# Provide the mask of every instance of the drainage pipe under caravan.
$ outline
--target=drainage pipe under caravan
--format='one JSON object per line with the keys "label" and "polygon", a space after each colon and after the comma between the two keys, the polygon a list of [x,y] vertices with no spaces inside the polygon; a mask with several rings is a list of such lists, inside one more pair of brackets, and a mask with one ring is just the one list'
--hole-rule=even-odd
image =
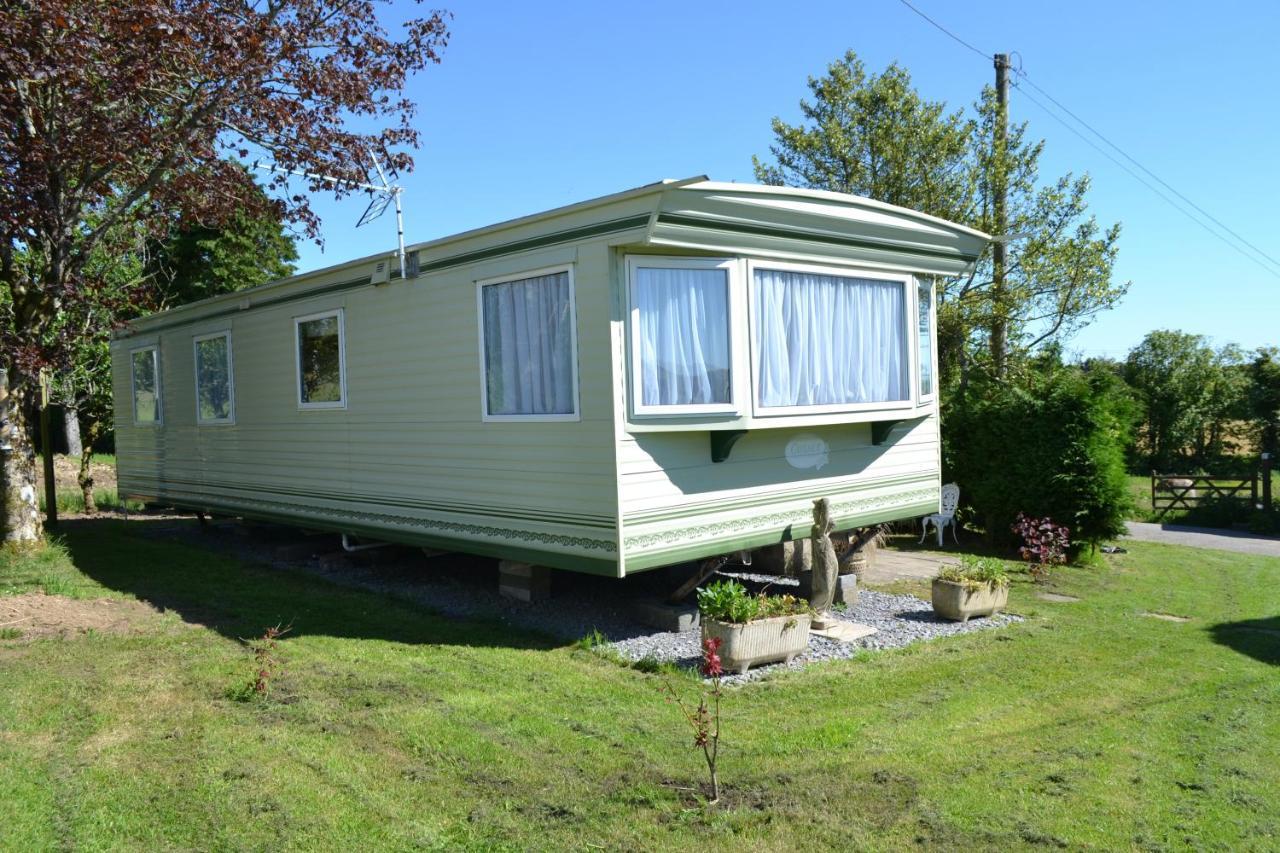
{"label": "drainage pipe under caravan", "polygon": [[387,547],[393,543],[382,542],[378,542],[359,545],[351,544],[348,533],[343,533],[341,540],[343,550],[349,553],[359,552],[383,547]]}

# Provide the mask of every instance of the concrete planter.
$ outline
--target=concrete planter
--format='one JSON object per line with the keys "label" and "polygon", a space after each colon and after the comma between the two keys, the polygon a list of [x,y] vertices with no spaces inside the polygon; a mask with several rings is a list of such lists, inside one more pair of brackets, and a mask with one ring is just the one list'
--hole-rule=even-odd
{"label": "concrete planter", "polygon": [[781,616],[755,620],[744,624],[726,623],[709,618],[702,619],[703,637],[715,637],[721,639],[719,654],[725,669],[745,673],[752,665],[781,661],[788,662],[808,647],[811,615]]}
{"label": "concrete planter", "polygon": [[932,583],[932,603],[934,611],[940,616],[946,619],[964,622],[975,616],[990,616],[1004,609],[1007,605],[1008,587],[988,584],[972,588],[956,582],[935,579]]}

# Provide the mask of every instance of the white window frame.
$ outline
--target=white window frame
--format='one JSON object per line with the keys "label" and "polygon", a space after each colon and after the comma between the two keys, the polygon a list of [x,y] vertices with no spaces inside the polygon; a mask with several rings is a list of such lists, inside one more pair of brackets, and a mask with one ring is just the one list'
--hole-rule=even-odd
{"label": "white window frame", "polygon": [[[915,321],[914,347],[916,351],[915,362],[915,388],[918,405],[924,405],[936,399],[939,383],[937,353],[937,297],[936,286],[933,279],[916,278],[913,293],[916,302],[912,316]],[[920,339],[918,327],[919,300],[919,291],[922,287],[928,289],[930,293],[930,349],[932,389],[928,394],[923,392],[921,369],[921,354],[919,350]]]}
{"label": "white window frame", "polygon": [[[163,425],[163,407],[164,399],[161,372],[160,348],[158,343],[136,347],[129,350],[131,397],[131,420],[134,426],[147,427],[158,427]],[[153,365],[155,380],[156,418],[151,421],[141,421],[137,420],[136,375],[134,358],[137,353],[148,351],[152,353]]]}
{"label": "white window frame", "polygon": [[[573,264],[562,264],[517,273],[476,280],[476,294],[479,362],[480,372],[480,401],[482,422],[577,422],[581,420],[577,329],[576,286]],[[573,411],[568,413],[522,414],[491,414],[488,409],[488,377],[485,346],[485,311],[483,295],[484,287],[527,280],[567,272],[569,289],[571,374]]]}
{"label": "white window frame", "polygon": [[[337,308],[300,316],[293,317],[295,336],[294,352],[295,356],[295,393],[299,410],[342,410],[347,408],[347,385],[344,308]],[[301,367],[301,325],[306,322],[330,318],[335,316],[338,320],[339,358],[339,383],[340,399],[336,401],[307,402],[303,400],[303,389]]]}
{"label": "white window frame", "polygon": [[[743,381],[750,372],[743,360],[742,319],[744,314],[742,302],[742,260],[737,258],[686,257],[663,255],[630,255],[626,257],[628,333],[630,337],[630,400],[632,416],[638,419],[670,417],[686,417],[699,415],[738,416],[743,414]],[[638,301],[636,297],[637,268],[721,269],[726,272],[728,334],[730,381],[730,402],[721,404],[657,405],[643,403],[641,344]]]}
{"label": "white window frame", "polygon": [[[235,396],[234,363],[232,348],[232,333],[230,329],[219,331],[192,337],[193,366],[196,422],[199,426],[235,425]],[[202,342],[225,337],[227,361],[229,415],[224,418],[202,418],[200,412],[200,403],[199,346]]]}
{"label": "white window frame", "polygon": [[[754,416],[763,418],[785,416],[850,413],[870,411],[910,410],[915,407],[919,380],[917,344],[911,344],[912,337],[918,338],[915,308],[915,277],[909,274],[887,272],[874,269],[748,259],[746,277],[749,306],[749,346],[751,354],[751,398]],[[907,399],[898,401],[798,406],[767,407],[760,404],[758,381],[760,366],[760,352],[755,345],[759,315],[755,283],[756,269],[808,273],[898,283],[904,290],[904,315],[906,341],[904,386],[907,391]]]}

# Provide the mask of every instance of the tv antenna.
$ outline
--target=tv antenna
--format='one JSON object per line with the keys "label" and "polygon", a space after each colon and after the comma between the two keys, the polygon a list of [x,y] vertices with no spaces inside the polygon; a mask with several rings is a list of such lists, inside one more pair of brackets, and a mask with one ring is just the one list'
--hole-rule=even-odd
{"label": "tv antenna", "polygon": [[[371,193],[372,199],[356,224],[357,228],[377,219],[394,203],[396,217],[399,267],[402,280],[406,275],[406,258],[401,197],[403,189],[399,184],[391,182],[376,156],[369,155],[381,184],[377,185],[366,182],[353,181],[299,170],[287,169],[271,164],[265,164],[255,160],[252,167],[266,171],[293,175],[352,189],[362,189]],[[393,172],[391,177],[398,180],[398,176]]]}

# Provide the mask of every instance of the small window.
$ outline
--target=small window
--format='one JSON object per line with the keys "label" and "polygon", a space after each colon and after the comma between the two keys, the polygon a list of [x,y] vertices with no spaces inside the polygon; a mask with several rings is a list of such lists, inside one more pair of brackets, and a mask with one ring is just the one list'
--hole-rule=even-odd
{"label": "small window", "polygon": [[234,421],[234,395],[231,344],[231,332],[225,331],[194,338],[195,379],[197,422],[201,424],[228,424]]}
{"label": "small window", "polygon": [[343,312],[339,309],[295,319],[299,406],[304,409],[345,408],[345,350]]}
{"label": "small window", "polygon": [[639,414],[730,413],[736,411],[733,392],[732,352],[731,281],[732,261],[685,259],[631,258],[630,263],[634,410]]}
{"label": "small window", "polygon": [[918,296],[919,375],[920,389],[920,398],[932,397],[934,390],[933,351],[932,341],[933,293],[931,283],[922,281],[917,284]]}
{"label": "small window", "polygon": [[754,338],[756,365],[756,402],[761,409],[838,411],[880,404],[904,403],[910,400],[909,381],[908,292],[903,279],[891,280],[857,277],[835,270],[754,267]]}
{"label": "small window", "polygon": [[578,417],[578,404],[574,299],[571,272],[568,268],[521,274],[521,278],[478,282],[478,295],[481,320],[481,364],[483,376],[483,415],[485,419],[573,420]]}
{"label": "small window", "polygon": [[156,346],[134,349],[131,354],[134,424],[159,424],[162,416],[160,388],[159,354]]}

